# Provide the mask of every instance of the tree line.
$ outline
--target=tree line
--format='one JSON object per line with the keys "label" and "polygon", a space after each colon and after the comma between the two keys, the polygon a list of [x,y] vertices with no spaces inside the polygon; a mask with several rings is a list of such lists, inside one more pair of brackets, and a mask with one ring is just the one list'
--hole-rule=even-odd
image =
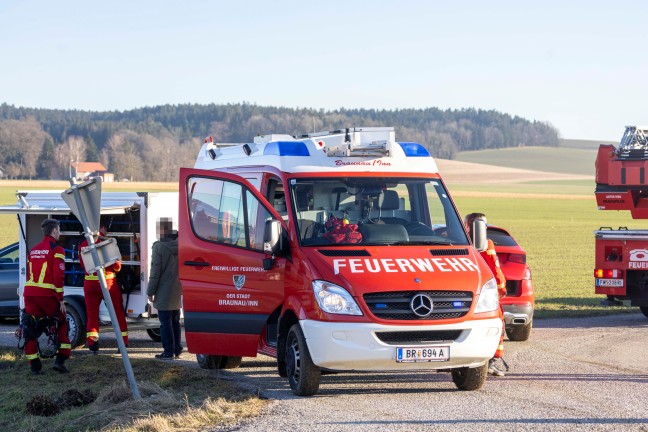
{"label": "tree line", "polygon": [[0,168],[6,178],[31,179],[68,179],[71,162],[100,162],[120,180],[143,181],[177,181],[178,168],[192,166],[205,136],[213,135],[216,142],[251,142],[254,136],[261,134],[280,133],[293,135],[337,129],[353,126],[395,126],[398,141],[420,142],[436,157],[451,159],[460,151],[526,146],[559,146],[559,131],[548,123],[528,120],[491,110],[466,109],[456,110],[441,110],[436,108],[384,110],[368,109],[352,109],[324,110],[258,106],[253,104],[210,105],[189,104],[148,107],[125,111],[93,112],[89,111],[24,108],[5,104],[0,105]]}

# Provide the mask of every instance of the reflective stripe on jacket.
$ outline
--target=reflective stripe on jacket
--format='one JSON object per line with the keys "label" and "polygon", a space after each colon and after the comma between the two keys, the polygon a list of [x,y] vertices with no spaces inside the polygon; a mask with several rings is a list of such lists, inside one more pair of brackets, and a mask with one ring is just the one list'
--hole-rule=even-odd
{"label": "reflective stripe on jacket", "polygon": [[63,292],[65,272],[65,258],[64,249],[56,244],[56,240],[50,236],[45,236],[42,241],[35,246],[29,253],[28,260],[28,278],[25,284],[24,296],[49,296],[56,297],[58,301],[63,301]]}

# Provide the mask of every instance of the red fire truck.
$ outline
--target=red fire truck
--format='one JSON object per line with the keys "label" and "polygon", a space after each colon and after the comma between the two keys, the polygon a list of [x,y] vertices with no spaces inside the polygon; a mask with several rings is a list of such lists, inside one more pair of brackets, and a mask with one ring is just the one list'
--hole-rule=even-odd
{"label": "red fire truck", "polygon": [[485,382],[488,360],[493,356],[502,330],[496,286],[491,272],[477,251],[486,247],[486,227],[476,223],[474,248],[429,151],[420,144],[396,141],[393,128],[355,128],[297,136],[267,135],[256,137],[253,143],[228,146],[207,141],[200,152],[194,169],[180,170],[179,257],[187,347],[205,368],[235,368],[244,356],[253,357],[260,353],[276,357],[279,376],[287,377],[295,395],[314,395],[319,388],[321,374],[333,371],[402,371],[421,370],[450,372],[454,383],[461,390],[477,390]]}
{"label": "red fire truck", "polygon": [[[595,234],[595,293],[608,296],[601,304],[613,306],[618,305],[639,306],[643,314],[648,317],[648,230],[638,230],[621,227],[615,230],[610,227],[601,227]],[[648,127],[634,126],[627,126],[618,149],[611,145],[600,145],[596,161],[596,197],[599,210],[629,210],[633,219],[648,219],[648,180],[646,176],[648,169]]]}

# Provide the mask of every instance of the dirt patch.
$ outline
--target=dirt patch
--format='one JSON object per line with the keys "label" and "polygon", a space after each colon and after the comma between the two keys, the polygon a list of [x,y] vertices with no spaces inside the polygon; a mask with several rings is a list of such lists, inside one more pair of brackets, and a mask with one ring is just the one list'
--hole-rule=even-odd
{"label": "dirt patch", "polygon": [[76,407],[88,405],[93,402],[98,397],[91,391],[79,391],[75,389],[67,389],[61,396],[56,398],[46,395],[37,395],[27,402],[26,409],[29,414],[42,417],[50,417],[58,414],[62,411]]}
{"label": "dirt patch", "polygon": [[28,413],[35,416],[48,417],[54,416],[60,412],[60,408],[56,402],[52,397],[45,395],[37,395],[32,398],[27,404],[26,408]]}
{"label": "dirt patch", "polygon": [[75,389],[69,389],[64,392],[61,397],[59,397],[57,401],[59,405],[62,409],[66,409],[74,407],[84,406],[89,404],[93,402],[98,397],[91,391],[79,391]]}

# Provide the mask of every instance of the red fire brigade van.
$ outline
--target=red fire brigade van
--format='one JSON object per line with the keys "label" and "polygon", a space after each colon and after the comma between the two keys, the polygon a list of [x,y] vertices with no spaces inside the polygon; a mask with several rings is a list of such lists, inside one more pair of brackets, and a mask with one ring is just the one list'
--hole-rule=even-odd
{"label": "red fire brigade van", "polygon": [[[287,378],[296,395],[313,395],[318,391],[322,371],[371,371],[434,370],[451,372],[453,382],[461,390],[478,390],[486,379],[487,365],[499,341],[502,323],[498,315],[497,287],[492,274],[468,238],[461,219],[429,152],[418,143],[396,142],[393,128],[355,128],[301,136],[269,135],[256,137],[253,143],[229,146],[204,143],[194,169],[181,169],[179,215],[179,258],[187,346],[204,368],[238,367],[243,356],[269,355],[277,358],[278,374]],[[477,224],[477,244],[486,245],[485,225]]]}

